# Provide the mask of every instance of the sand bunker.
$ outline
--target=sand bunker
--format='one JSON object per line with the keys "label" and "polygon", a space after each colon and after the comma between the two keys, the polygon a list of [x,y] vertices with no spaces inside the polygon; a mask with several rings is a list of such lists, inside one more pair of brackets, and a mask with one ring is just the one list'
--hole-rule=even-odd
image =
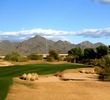
{"label": "sand bunker", "polygon": [[[9,92],[6,98],[6,100],[41,100],[110,100],[110,84],[108,82],[104,82],[96,81],[97,80],[97,76],[96,74],[92,74],[76,73],[65,73],[64,76],[66,78],[71,78],[75,80],[62,81],[59,77],[56,77],[52,75],[41,76],[40,75],[39,80],[34,81],[30,81],[22,80],[19,78],[14,78],[14,80],[13,84],[10,88]],[[81,81],[82,78],[85,81]]]}
{"label": "sand bunker", "polygon": [[9,66],[13,65],[13,63],[5,61],[1,61],[0,64],[0,66]]}
{"label": "sand bunker", "polygon": [[99,79],[97,79],[98,75],[96,74],[91,74],[77,73],[66,73],[66,75],[65,73],[61,79],[61,77],[51,76],[47,76],[39,77],[38,81],[37,79],[36,82],[58,82],[71,81],[95,81]]}

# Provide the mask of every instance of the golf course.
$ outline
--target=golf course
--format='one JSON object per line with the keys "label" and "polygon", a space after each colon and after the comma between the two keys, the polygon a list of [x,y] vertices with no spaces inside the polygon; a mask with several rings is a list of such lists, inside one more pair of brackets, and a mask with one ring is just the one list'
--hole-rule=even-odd
{"label": "golf course", "polygon": [[37,75],[42,75],[53,74],[57,72],[61,72],[67,69],[83,68],[88,67],[84,65],[68,64],[28,64],[26,65],[16,65],[4,67],[0,67],[0,100],[5,100],[6,97],[8,93],[9,89],[9,88],[13,83],[13,79],[14,77],[18,77],[25,73],[34,73],[32,72],[39,74]]}

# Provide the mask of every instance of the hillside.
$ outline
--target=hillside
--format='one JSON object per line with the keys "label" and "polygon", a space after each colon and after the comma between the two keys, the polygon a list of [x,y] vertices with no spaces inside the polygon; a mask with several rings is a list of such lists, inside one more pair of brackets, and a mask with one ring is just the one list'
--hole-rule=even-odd
{"label": "hillside", "polygon": [[60,40],[56,42],[51,40],[48,40],[45,38],[37,35],[37,36],[34,37],[29,39],[22,42],[11,42],[7,40],[0,42],[0,55],[5,55],[10,52],[13,51],[17,51],[25,55],[32,53],[49,53],[47,52],[51,49],[55,49],[60,53],[67,53],[71,48],[75,48],[75,47],[83,49],[88,48],[95,48],[101,45],[105,45],[101,43],[98,43],[94,44],[88,41],[85,41],[81,43],[74,45],[76,44],[71,44],[70,42],[66,41],[62,41]]}

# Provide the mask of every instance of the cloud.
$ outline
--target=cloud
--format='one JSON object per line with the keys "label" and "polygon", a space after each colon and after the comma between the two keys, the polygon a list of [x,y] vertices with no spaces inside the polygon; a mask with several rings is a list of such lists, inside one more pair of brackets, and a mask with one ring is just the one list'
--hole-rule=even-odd
{"label": "cloud", "polygon": [[97,1],[103,4],[110,4],[110,0],[90,0],[93,2],[97,2]]}
{"label": "cloud", "polygon": [[108,4],[110,4],[110,0],[101,0],[101,3]]}
{"label": "cloud", "polygon": [[60,36],[56,35],[58,36],[42,36],[50,40],[58,41],[59,40],[63,40],[64,42],[64,40],[68,41],[70,40],[65,37],[67,36],[58,35]]}
{"label": "cloud", "polygon": [[59,40],[68,40],[67,36],[80,36],[84,37],[97,38],[106,37],[110,37],[110,26],[109,28],[97,29],[84,29],[80,31],[66,31],[56,30],[48,29],[36,28],[29,30],[25,30],[10,32],[1,32],[0,35],[0,41],[6,40],[15,41],[21,41],[26,40],[33,37],[37,35],[39,35],[48,39],[56,41]]}
{"label": "cloud", "polygon": [[97,38],[106,37],[110,37],[110,28],[106,28],[102,29],[86,29],[81,31],[76,35],[80,35],[86,37]]}
{"label": "cloud", "polygon": [[96,0],[91,0],[92,2],[96,2]]}

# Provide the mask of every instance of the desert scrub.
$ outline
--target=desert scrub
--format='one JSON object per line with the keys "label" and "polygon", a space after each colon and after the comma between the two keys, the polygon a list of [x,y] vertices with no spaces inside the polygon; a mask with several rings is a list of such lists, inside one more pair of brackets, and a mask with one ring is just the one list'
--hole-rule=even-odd
{"label": "desert scrub", "polygon": [[109,56],[105,56],[100,59],[98,64],[99,68],[98,69],[98,66],[96,70],[99,75],[99,79],[105,81],[110,81],[110,57]]}

